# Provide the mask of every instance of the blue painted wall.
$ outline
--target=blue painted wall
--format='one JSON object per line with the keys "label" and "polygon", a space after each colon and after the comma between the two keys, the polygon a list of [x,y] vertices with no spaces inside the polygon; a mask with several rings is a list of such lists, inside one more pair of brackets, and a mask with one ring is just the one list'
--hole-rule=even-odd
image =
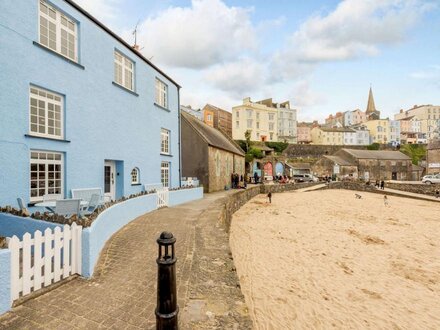
{"label": "blue painted wall", "polygon": [[10,278],[11,268],[11,254],[10,250],[6,249],[0,249],[0,315],[4,313],[10,309],[11,305],[11,282]]}
{"label": "blue painted wall", "polygon": [[27,232],[34,236],[35,231],[39,230],[43,233],[46,228],[54,229],[56,227],[62,227],[62,225],[39,220],[35,220],[31,218],[20,217],[5,213],[0,213],[0,236],[11,237],[15,235],[21,240],[23,236]]}
{"label": "blue painted wall", "polygon": [[[72,188],[103,187],[104,175],[103,170],[104,160],[116,160],[119,173],[117,180],[124,180],[116,187],[117,197],[142,191],[142,186],[131,186],[130,172],[135,167],[140,168],[141,184],[160,182],[160,164],[162,160],[171,162],[171,187],[179,186],[178,109],[178,87],[98,26],[63,0],[52,0],[52,4],[79,22],[79,62],[83,69],[33,44],[39,40],[38,29],[38,0],[29,1],[0,1],[0,8],[0,178],[0,205],[16,205],[16,197],[22,197],[27,204],[30,198],[29,159],[31,149],[65,152],[64,169],[64,195],[69,198]],[[29,133],[29,85],[34,85],[65,95],[64,121],[65,142],[27,137]],[[114,52],[116,48],[135,62],[135,88],[136,96],[112,84],[114,77]],[[168,85],[169,112],[155,105],[155,80],[156,76]],[[171,157],[160,155],[160,131],[162,127],[171,131]]]}

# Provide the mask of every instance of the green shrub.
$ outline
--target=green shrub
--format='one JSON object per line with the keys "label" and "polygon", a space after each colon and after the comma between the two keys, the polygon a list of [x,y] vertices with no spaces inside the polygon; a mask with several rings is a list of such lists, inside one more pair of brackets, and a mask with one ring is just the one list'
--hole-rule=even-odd
{"label": "green shrub", "polygon": [[260,159],[264,157],[263,153],[260,149],[253,147],[252,146],[249,150],[248,154],[254,155],[252,156],[259,159]]}
{"label": "green shrub", "polygon": [[380,144],[378,143],[374,143],[372,144],[367,146],[367,149],[370,150],[379,150],[380,148]]}
{"label": "green shrub", "polygon": [[268,146],[270,148],[274,149],[276,153],[281,153],[286,149],[289,144],[288,143],[280,142],[265,142],[266,146]]}
{"label": "green shrub", "polygon": [[400,151],[408,156],[412,159],[412,163],[416,165],[418,165],[419,161],[425,158],[426,156],[426,148],[424,145],[414,144],[405,144],[400,146]]}

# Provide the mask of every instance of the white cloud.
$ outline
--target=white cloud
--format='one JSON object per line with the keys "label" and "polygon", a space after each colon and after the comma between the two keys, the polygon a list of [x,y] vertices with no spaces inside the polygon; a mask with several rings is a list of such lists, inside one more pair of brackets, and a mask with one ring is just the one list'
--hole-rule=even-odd
{"label": "white cloud", "polygon": [[117,7],[120,1],[121,0],[75,0],[76,3],[90,13],[99,20],[103,21],[107,21],[110,19],[114,19],[117,15]]}
{"label": "white cloud", "polygon": [[326,100],[324,96],[311,90],[310,86],[309,81],[305,80],[299,80],[295,85],[292,94],[292,100],[294,105],[300,107],[307,107],[314,106],[320,104],[325,103]]}
{"label": "white cloud", "polygon": [[326,15],[315,15],[308,19],[287,39],[285,47],[278,51],[273,58],[272,67],[272,79],[288,79],[295,76],[301,77],[312,71],[319,62],[348,60],[364,56],[374,56],[380,53],[380,47],[400,43],[406,38],[408,30],[413,26],[426,10],[433,7],[428,3],[423,3],[419,0],[344,0],[331,12]]}
{"label": "white cloud", "polygon": [[405,39],[407,30],[414,24],[426,8],[419,1],[411,0],[373,0],[369,1],[345,0],[339,4],[335,10],[326,16],[315,16],[307,20],[292,37],[291,42],[298,50],[298,56],[299,60],[312,61],[345,60],[365,55],[370,56],[379,54],[379,46],[398,43]]}
{"label": "white cloud", "polygon": [[423,80],[440,80],[440,65],[431,65],[428,70],[423,70],[411,73],[410,76],[411,78]]}
{"label": "white cloud", "polygon": [[149,57],[154,56],[154,61],[168,66],[192,68],[203,68],[235,58],[244,51],[256,48],[256,36],[255,29],[250,20],[251,9],[236,7],[229,7],[220,0],[192,0],[192,7],[171,7],[154,17],[149,17],[139,25],[138,42],[144,48],[142,52]]}
{"label": "white cloud", "polygon": [[240,98],[244,95],[249,95],[265,84],[265,79],[266,75],[264,65],[259,61],[249,58],[245,58],[234,62],[232,62],[216,66],[204,73],[204,78],[215,87],[227,92],[236,97]]}

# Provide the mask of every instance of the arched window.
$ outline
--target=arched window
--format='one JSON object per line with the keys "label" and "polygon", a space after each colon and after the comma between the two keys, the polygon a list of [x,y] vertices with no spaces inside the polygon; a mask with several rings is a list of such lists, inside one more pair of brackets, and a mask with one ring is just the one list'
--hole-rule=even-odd
{"label": "arched window", "polygon": [[131,172],[131,183],[134,184],[139,184],[140,178],[139,174],[139,170],[136,166]]}

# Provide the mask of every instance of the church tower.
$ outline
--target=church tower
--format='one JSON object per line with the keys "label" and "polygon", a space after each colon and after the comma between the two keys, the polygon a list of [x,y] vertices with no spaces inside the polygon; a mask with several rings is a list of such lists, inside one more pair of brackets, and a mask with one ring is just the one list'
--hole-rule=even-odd
{"label": "church tower", "polygon": [[374,99],[373,96],[372,89],[370,86],[368,101],[366,112],[367,121],[368,120],[376,120],[380,119],[380,111],[378,111],[375,107]]}

